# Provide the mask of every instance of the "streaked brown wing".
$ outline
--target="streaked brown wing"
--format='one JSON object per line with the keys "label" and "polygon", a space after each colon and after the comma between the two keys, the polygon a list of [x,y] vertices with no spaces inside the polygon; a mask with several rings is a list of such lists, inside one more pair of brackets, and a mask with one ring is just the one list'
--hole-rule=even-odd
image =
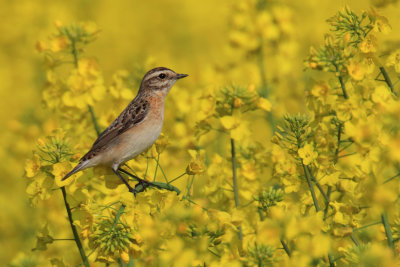
{"label": "streaked brown wing", "polygon": [[144,120],[148,112],[150,107],[149,102],[144,99],[134,99],[126,108],[109,127],[104,130],[97,138],[89,152],[82,157],[81,161],[84,161],[93,157],[107,144],[109,144],[113,139]]}

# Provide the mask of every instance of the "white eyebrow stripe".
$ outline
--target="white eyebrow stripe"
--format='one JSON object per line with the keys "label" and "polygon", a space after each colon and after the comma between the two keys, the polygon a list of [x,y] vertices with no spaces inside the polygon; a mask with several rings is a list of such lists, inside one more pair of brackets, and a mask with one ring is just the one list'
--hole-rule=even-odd
{"label": "white eyebrow stripe", "polygon": [[153,73],[147,77],[146,76],[146,80],[152,79],[152,78],[156,77],[162,73],[163,73],[167,72],[164,70],[160,70],[158,71],[157,71]]}

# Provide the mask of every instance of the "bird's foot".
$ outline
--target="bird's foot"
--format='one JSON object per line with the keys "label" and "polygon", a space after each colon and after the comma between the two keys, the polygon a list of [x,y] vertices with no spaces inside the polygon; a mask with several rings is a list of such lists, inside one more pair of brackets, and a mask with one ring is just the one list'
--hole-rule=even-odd
{"label": "bird's foot", "polygon": [[151,182],[147,181],[143,179],[137,178],[138,182],[135,186],[135,189],[136,193],[145,191],[146,189],[150,187],[154,187],[159,188],[159,186]]}

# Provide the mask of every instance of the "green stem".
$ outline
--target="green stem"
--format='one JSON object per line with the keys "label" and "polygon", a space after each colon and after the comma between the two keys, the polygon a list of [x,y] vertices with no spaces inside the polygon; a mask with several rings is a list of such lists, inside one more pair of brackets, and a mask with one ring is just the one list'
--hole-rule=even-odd
{"label": "green stem", "polygon": [[354,231],[350,236],[350,237],[357,247],[361,246],[360,245],[357,239],[354,234]]}
{"label": "green stem", "polygon": [[369,227],[372,226],[376,225],[381,223],[381,221],[377,221],[360,227],[354,229],[353,231],[359,231]]}
{"label": "green stem", "polygon": [[[194,175],[188,175],[187,182],[187,188],[186,199],[191,200],[191,190],[193,185],[194,179]],[[189,202],[189,208],[190,206],[190,200]]]}
{"label": "green stem", "polygon": [[339,123],[337,135],[337,147],[335,153],[334,163],[335,165],[338,161],[338,156],[340,149],[341,140],[341,136],[343,124],[341,123]]}
{"label": "green stem", "polygon": [[288,246],[282,238],[280,241],[283,247],[283,248],[288,256],[291,257],[291,252]]}
{"label": "green stem", "polygon": [[383,184],[387,183],[396,178],[400,176],[400,173],[397,174],[388,179],[383,182]]}
{"label": "green stem", "polygon": [[[157,164],[156,165],[154,176],[153,181],[157,180],[156,179],[158,169],[159,165],[158,159],[157,161],[156,159]],[[159,153],[157,157],[159,158]],[[167,182],[168,184],[168,181]]]}
{"label": "green stem", "polygon": [[68,38],[71,43],[71,54],[73,55],[74,63],[75,68],[78,68],[79,64],[78,53],[76,46],[76,41],[74,37],[71,34],[67,28],[66,33],[66,34]]}
{"label": "green stem", "polygon": [[[288,256],[291,257],[291,252],[288,246],[285,241],[281,237],[280,241],[283,247],[283,248]],[[261,221],[264,221],[265,217],[264,219],[263,211],[259,208],[258,209],[259,216]]]}
{"label": "green stem", "polygon": [[[230,140],[231,144],[231,153],[232,169],[233,181],[234,197],[235,203],[235,207],[239,207],[240,206],[238,189],[237,176],[237,165],[236,160],[235,143],[234,139],[231,138]],[[239,240],[243,240],[243,238],[242,229],[240,225],[238,228],[239,232],[238,234],[239,236]]]}
{"label": "green stem", "polygon": [[121,258],[118,260],[118,262],[119,266],[122,267],[133,267],[135,266],[135,262],[134,259],[130,258],[130,261],[126,264],[123,262]]}
{"label": "green stem", "polygon": [[316,179],[313,174],[311,170],[308,166],[304,166],[307,168],[308,172],[310,175],[312,180],[315,184],[323,197],[325,200],[327,206],[329,205],[330,201],[329,197],[327,195],[324,191],[322,187],[318,181]]}
{"label": "green stem", "polygon": [[69,221],[74,237],[74,239],[79,250],[83,263],[86,267],[90,267],[88,259],[86,255],[79,237],[79,235],[75,226],[73,222],[72,213],[68,202],[67,199],[65,187],[61,187],[61,189],[64,201],[65,207],[67,211]]}
{"label": "green stem", "polygon": [[[72,212],[69,204],[67,200],[67,197],[65,188],[64,185],[61,189],[65,206],[65,207],[67,211],[69,221],[74,237],[75,242],[77,246],[82,259],[83,264],[87,267],[91,267],[90,266],[88,259],[86,255],[79,237],[79,235],[75,226],[73,222]],[[69,39],[71,42],[71,52],[73,56],[74,60],[74,64],[75,68],[79,68],[78,52],[77,52],[75,39],[70,35],[69,31],[67,31],[67,35]],[[93,121],[94,121],[97,134],[99,134],[97,122],[94,115],[93,110],[91,106],[89,106],[89,110],[92,116]]]}
{"label": "green stem", "polygon": [[[265,65],[264,56],[263,41],[261,37],[260,40],[260,46],[258,56],[258,62],[259,70],[261,81],[262,89],[262,93],[265,98],[269,99],[269,97],[270,93],[269,93],[267,81],[265,73],[266,73],[266,69]],[[267,117],[268,115],[268,120],[271,126],[272,132],[275,132],[276,128],[274,116],[273,116],[272,112],[268,112]]]}
{"label": "green stem", "polygon": [[269,93],[267,83],[266,74],[265,76],[266,70],[264,58],[263,41],[261,37],[260,39],[260,46],[258,56],[258,60],[259,70],[262,86],[263,92],[262,90],[263,95],[267,98],[269,97]]}
{"label": "green stem", "polygon": [[231,144],[231,157],[232,165],[233,183],[234,195],[235,205],[237,208],[240,204],[239,199],[238,189],[237,178],[237,169],[236,156],[235,147],[235,143],[234,139],[231,138],[230,140]]}
{"label": "green stem", "polygon": [[[76,42],[74,38],[67,29],[66,33],[68,38],[71,43],[71,54],[73,55],[74,63],[75,68],[78,68],[79,66],[78,52],[76,46]],[[97,135],[100,135],[101,131],[94,113],[93,108],[91,105],[88,105],[89,111],[91,115],[92,119]]]}
{"label": "green stem", "polygon": [[[324,215],[323,220],[325,221],[327,217],[327,215],[329,208],[329,201],[325,207],[324,211]],[[330,193],[331,195],[332,187],[330,186],[328,186],[327,193],[327,195],[326,193],[328,199],[330,199]]]}
{"label": "green stem", "polygon": [[320,209],[317,199],[312,183],[312,177],[311,179],[310,174],[308,168],[304,165],[303,161],[302,164],[306,179],[307,183],[308,183],[309,189],[310,190],[314,205],[317,212],[321,211],[320,210]]}
{"label": "green stem", "polygon": [[71,38],[70,38],[72,50],[71,51],[73,55],[74,59],[74,64],[77,69],[79,65],[78,55],[78,52],[77,52],[75,39]]}
{"label": "green stem", "polygon": [[343,95],[345,99],[349,99],[346,89],[345,84],[343,80],[342,74],[341,76],[340,74],[338,78],[342,89]]}
{"label": "green stem", "polygon": [[329,265],[331,267],[335,267],[335,263],[334,262],[335,260],[332,254],[330,253],[328,253],[328,257]]}
{"label": "green stem", "polygon": [[170,181],[168,182],[171,183],[184,176],[185,174],[186,176],[186,172],[184,172],[184,173],[178,176]]}
{"label": "green stem", "polygon": [[394,87],[390,78],[386,70],[382,65],[380,68],[379,66],[379,69],[383,76],[386,83],[390,89],[393,94],[397,95],[394,91]]}
{"label": "green stem", "polygon": [[154,159],[157,163],[157,167],[159,167],[161,171],[166,182],[166,183],[170,183],[169,182],[164,171],[162,167],[159,163],[159,159],[160,155],[159,153],[157,159],[155,157]]}
{"label": "green stem", "polygon": [[146,157],[146,163],[147,161],[146,168],[144,175],[144,178],[148,177],[147,176],[148,171],[149,167],[149,157]]}
{"label": "green stem", "polygon": [[116,215],[115,216],[114,222],[112,228],[115,228],[119,220],[119,219],[123,213],[126,206],[123,204],[122,204],[119,210],[118,210]]}
{"label": "green stem", "polygon": [[381,220],[384,227],[387,238],[387,241],[389,246],[393,251],[394,255],[396,255],[396,252],[393,238],[392,233],[389,222],[387,216],[386,212],[383,212],[381,215]]}
{"label": "green stem", "polygon": [[[173,191],[177,193],[177,195],[179,195],[181,191],[176,187],[172,185],[169,183],[155,182],[151,182],[150,187],[155,187],[160,189],[164,189],[169,191]],[[135,189],[137,193],[142,192],[146,189],[141,184],[137,184],[139,185],[135,186]],[[123,169],[120,168],[119,171],[121,171],[127,175],[135,179],[137,178],[131,174]]]}
{"label": "green stem", "polygon": [[101,134],[101,131],[96,117],[92,106],[90,105],[88,105],[89,112],[90,112],[93,124],[96,132],[98,136]]}

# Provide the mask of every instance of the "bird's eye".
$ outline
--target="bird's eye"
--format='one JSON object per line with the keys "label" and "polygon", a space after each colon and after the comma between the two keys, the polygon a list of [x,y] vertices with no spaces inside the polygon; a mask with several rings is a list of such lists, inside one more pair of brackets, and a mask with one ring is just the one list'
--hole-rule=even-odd
{"label": "bird's eye", "polygon": [[163,73],[162,73],[158,76],[160,79],[163,79],[167,76]]}

